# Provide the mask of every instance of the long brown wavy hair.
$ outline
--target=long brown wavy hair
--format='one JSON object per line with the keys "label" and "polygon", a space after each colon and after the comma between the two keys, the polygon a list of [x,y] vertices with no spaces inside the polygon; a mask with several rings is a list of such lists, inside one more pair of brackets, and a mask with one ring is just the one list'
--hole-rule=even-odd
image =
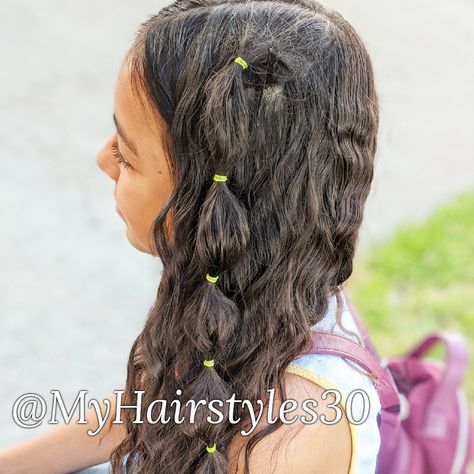
{"label": "long brown wavy hair", "polygon": [[[243,425],[230,423],[226,404],[222,409],[224,421],[215,425],[205,420],[212,412],[202,409],[191,423],[186,401],[241,399],[266,401],[269,389],[274,387],[282,400],[286,397],[282,379],[286,366],[310,343],[311,329],[327,313],[329,297],[337,295],[352,272],[353,259],[365,205],[372,180],[378,121],[378,103],[370,58],[359,36],[341,15],[311,0],[178,0],[148,19],[141,27],[128,54],[135,89],[142,92],[166,128],[166,147],[174,178],[174,191],[154,222],[151,242],[164,266],[156,297],[143,329],[131,349],[123,404],[136,404],[136,390],[143,390],[142,420],[152,400],[166,400],[169,423],[134,423],[135,410],[123,412],[127,434],[111,456],[113,473],[228,473],[228,446]],[[249,472],[249,454],[258,441],[281,426],[278,422],[251,436],[246,447],[245,472]],[[181,400],[183,423],[175,423],[171,400]],[[227,182],[214,182],[214,174],[227,175]],[[246,68],[233,61],[239,55],[249,64]],[[236,405],[235,418],[245,417],[245,411]],[[206,368],[202,360],[215,359],[215,367]],[[216,283],[207,282],[206,274],[219,277]],[[215,442],[217,449],[211,455],[205,450]]]}

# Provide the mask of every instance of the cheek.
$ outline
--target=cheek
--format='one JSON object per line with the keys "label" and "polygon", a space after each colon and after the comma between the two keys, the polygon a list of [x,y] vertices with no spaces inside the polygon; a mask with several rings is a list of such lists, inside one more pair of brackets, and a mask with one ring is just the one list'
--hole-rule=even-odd
{"label": "cheek", "polygon": [[137,174],[134,177],[128,170],[123,170],[117,185],[117,203],[131,231],[141,240],[147,240],[151,227],[163,204],[162,197],[157,190],[156,183],[153,183]]}

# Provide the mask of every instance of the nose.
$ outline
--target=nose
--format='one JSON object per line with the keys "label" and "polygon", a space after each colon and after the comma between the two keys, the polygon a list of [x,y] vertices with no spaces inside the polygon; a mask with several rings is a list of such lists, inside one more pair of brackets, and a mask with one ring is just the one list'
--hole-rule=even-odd
{"label": "nose", "polygon": [[118,164],[114,158],[113,153],[111,148],[111,144],[114,139],[114,136],[111,136],[106,142],[102,148],[97,154],[96,159],[96,163],[99,168],[105,173],[111,177],[115,181],[117,181],[120,171]]}

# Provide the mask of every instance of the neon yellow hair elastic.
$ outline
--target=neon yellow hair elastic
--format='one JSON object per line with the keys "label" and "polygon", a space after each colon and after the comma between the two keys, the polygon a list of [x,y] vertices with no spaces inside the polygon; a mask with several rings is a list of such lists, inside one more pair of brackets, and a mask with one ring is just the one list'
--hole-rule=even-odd
{"label": "neon yellow hair elastic", "polygon": [[239,56],[238,56],[234,59],[234,63],[235,62],[241,65],[244,70],[248,67],[248,65],[246,61],[242,58]]}
{"label": "neon yellow hair elastic", "polygon": [[213,178],[215,180],[213,181],[223,182],[227,181],[227,176],[215,174]]}
{"label": "neon yellow hair elastic", "polygon": [[211,283],[216,283],[219,277],[220,276],[216,276],[214,277],[208,274],[206,274],[206,279]]}
{"label": "neon yellow hair elastic", "polygon": [[206,358],[203,362],[204,366],[208,368],[210,368],[214,367],[214,363],[215,363],[214,359],[208,360]]}
{"label": "neon yellow hair elastic", "polygon": [[206,446],[206,449],[208,453],[212,453],[216,451],[216,443],[213,444],[213,445],[209,447],[210,446]]}

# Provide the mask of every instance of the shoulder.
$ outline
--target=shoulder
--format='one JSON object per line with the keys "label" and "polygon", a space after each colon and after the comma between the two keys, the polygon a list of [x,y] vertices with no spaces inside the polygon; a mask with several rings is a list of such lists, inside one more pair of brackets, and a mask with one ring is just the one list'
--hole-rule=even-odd
{"label": "shoulder", "polygon": [[[275,431],[265,437],[255,445],[250,456],[250,473],[269,474],[281,474],[291,472],[302,474],[313,474],[323,472],[330,472],[336,474],[347,474],[349,470],[352,450],[349,423],[343,410],[331,407],[337,401],[334,394],[329,392],[323,395],[326,389],[310,380],[293,373],[285,372],[283,378],[286,394],[286,401],[275,403],[273,418],[277,417],[280,410],[285,410],[284,418],[289,421],[296,419],[293,423],[284,424]],[[244,472],[245,458],[245,446],[254,433],[248,436],[236,435],[229,448],[229,473],[240,474]],[[254,432],[258,432],[268,426],[266,407]],[[335,423],[329,424],[333,420],[339,418]],[[320,417],[328,421],[322,423]]]}
{"label": "shoulder", "polygon": [[349,413],[358,423],[349,423],[352,449],[350,465],[350,473],[363,472],[368,474],[376,472],[377,459],[381,444],[380,420],[381,412],[381,403],[379,395],[373,381],[360,365],[339,355],[318,353],[301,356],[291,362],[285,370],[305,378],[325,389],[334,389],[338,397],[339,410]]}

